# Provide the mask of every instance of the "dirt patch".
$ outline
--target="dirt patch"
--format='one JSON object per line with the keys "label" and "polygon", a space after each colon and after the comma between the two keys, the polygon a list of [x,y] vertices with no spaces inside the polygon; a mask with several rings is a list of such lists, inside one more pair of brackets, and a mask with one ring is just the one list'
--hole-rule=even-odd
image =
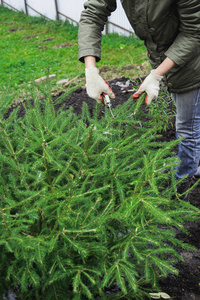
{"label": "dirt patch", "polygon": [[32,38],[35,38],[37,36],[27,36],[22,38],[25,40],[28,40]]}
{"label": "dirt patch", "polygon": [[77,44],[67,43],[63,43],[61,44],[57,44],[52,47],[53,48],[63,48],[75,46]]}
{"label": "dirt patch", "polygon": [[48,47],[44,45],[41,46],[38,46],[38,49],[46,49]]}
{"label": "dirt patch", "polygon": [[48,42],[56,39],[57,38],[46,38],[48,39],[43,39],[42,42],[45,43],[43,42]]}
{"label": "dirt patch", "polygon": [[[108,66],[103,66],[99,69],[101,73],[109,72],[111,69],[110,67]],[[112,69],[112,71],[116,71],[118,69],[115,67],[113,68]]]}
{"label": "dirt patch", "polygon": [[0,24],[9,25],[13,25],[15,23],[13,22],[0,22]]}
{"label": "dirt patch", "polygon": [[8,31],[11,33],[15,32],[16,31],[20,31],[24,29],[22,28],[10,28]]}

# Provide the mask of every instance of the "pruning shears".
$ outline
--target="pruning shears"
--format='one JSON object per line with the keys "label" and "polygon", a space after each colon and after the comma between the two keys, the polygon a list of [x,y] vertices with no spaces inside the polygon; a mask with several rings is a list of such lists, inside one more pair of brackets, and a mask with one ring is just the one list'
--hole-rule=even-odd
{"label": "pruning shears", "polygon": [[110,98],[107,94],[103,93],[100,95],[101,103],[102,101],[103,105],[105,105],[108,109],[109,107],[109,110],[111,114],[112,117],[115,118],[112,111],[112,106]]}

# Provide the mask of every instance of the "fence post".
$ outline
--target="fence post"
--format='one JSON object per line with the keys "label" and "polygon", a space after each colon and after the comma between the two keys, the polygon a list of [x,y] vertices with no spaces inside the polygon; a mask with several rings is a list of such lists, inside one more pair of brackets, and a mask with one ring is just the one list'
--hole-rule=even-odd
{"label": "fence post", "polygon": [[108,33],[108,29],[109,31],[108,26],[108,21],[105,25],[105,33],[107,36]]}
{"label": "fence post", "polygon": [[4,3],[3,0],[1,0],[1,4],[3,7]]}
{"label": "fence post", "polygon": [[25,12],[27,16],[28,14],[27,1],[28,0],[24,0],[25,8]]}
{"label": "fence post", "polygon": [[55,4],[56,14],[56,20],[59,20],[59,18],[58,5],[57,0],[55,0]]}

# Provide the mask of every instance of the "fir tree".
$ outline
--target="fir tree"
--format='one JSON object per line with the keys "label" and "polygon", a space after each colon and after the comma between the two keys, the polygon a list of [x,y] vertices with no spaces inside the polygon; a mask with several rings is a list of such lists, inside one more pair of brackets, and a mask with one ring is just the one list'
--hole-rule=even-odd
{"label": "fir tree", "polygon": [[18,288],[15,293],[22,299],[113,299],[105,293],[114,283],[119,286],[118,292],[114,294],[114,299],[145,299],[152,291],[159,291],[158,282],[159,278],[172,274],[178,274],[174,264],[181,259],[175,249],[179,247],[190,247],[175,238],[175,228],[183,229],[184,220],[195,220],[199,215],[199,210],[180,199],[172,200],[175,191],[174,168],[177,163],[171,152],[177,141],[163,143],[157,142],[156,129],[142,118],[141,102],[133,104],[131,99],[125,104],[114,109],[115,119],[111,117],[107,109],[103,118],[99,118],[99,108],[97,104],[91,117],[86,104],[83,105],[83,114],[78,116],[74,114],[72,109],[65,111],[61,109],[55,111],[51,96],[47,92],[43,101],[33,94],[33,101],[26,101],[24,107],[26,112],[23,118],[18,118],[18,109],[14,109],[10,116],[5,119],[8,102],[7,96],[1,100],[0,170],[1,190],[0,223],[1,238],[0,243],[1,299],[8,288]]}

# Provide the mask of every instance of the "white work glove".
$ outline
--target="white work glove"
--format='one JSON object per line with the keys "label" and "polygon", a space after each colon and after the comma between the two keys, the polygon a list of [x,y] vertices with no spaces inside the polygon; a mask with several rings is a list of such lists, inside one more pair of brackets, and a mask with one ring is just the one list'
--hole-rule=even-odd
{"label": "white work glove", "polygon": [[86,83],[86,89],[88,96],[94,99],[99,103],[101,103],[101,97],[102,93],[108,94],[107,95],[111,98],[115,98],[115,95],[111,89],[108,85],[99,74],[99,70],[95,67],[91,68],[87,68],[85,69]]}
{"label": "white work glove", "polygon": [[133,98],[136,99],[138,99],[143,92],[146,92],[147,96],[145,98],[145,103],[148,105],[150,105],[153,99],[157,99],[160,88],[159,86],[161,79],[162,81],[163,76],[160,76],[155,74],[155,70],[152,70],[148,76],[145,79],[140,86],[137,92],[133,94]]}

